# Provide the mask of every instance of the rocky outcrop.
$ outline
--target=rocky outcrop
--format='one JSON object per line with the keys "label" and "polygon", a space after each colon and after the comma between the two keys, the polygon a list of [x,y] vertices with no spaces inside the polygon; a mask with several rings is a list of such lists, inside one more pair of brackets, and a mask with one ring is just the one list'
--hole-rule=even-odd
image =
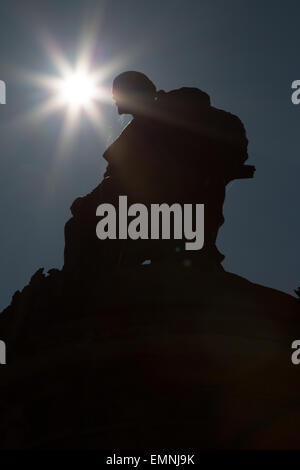
{"label": "rocky outcrop", "polygon": [[291,363],[291,342],[300,337],[299,301],[284,293],[254,284],[217,266],[209,269],[186,260],[182,264],[144,265],[116,270],[85,284],[81,281],[68,282],[61,271],[51,270],[47,276],[40,269],[21,293],[16,293],[11,304],[0,317],[1,338],[7,343],[7,365],[1,368],[0,449],[150,449],[182,448],[208,449],[299,448],[298,428],[300,421],[300,368]]}

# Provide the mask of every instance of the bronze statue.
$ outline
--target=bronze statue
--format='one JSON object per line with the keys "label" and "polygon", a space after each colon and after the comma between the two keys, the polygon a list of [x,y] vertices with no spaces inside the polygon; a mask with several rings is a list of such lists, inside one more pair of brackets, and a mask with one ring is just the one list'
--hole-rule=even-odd
{"label": "bronze statue", "polygon": [[252,178],[255,168],[243,164],[248,157],[247,148],[248,142],[243,124],[236,116],[211,106],[209,96],[204,92],[195,88],[183,88],[169,92],[159,91],[148,77],[140,72],[128,71],[117,76],[113,83],[113,98],[120,114],[131,114],[133,118],[120,135],[106,151],[103,156],[108,164],[102,183],[91,193],[83,198],[78,198],[71,207],[73,218],[68,221],[65,228],[65,272],[77,272],[80,276],[85,272],[95,273],[102,269],[124,264],[138,264],[147,259],[154,261],[161,261],[165,259],[179,259],[185,255],[183,246],[184,240],[136,240],[132,241],[116,240],[98,241],[95,228],[97,224],[96,211],[98,205],[105,202],[118,205],[118,195],[126,195],[131,203],[139,202],[148,206],[155,203],[164,204],[204,203],[205,207],[205,242],[201,253],[193,253],[193,260],[206,259],[206,263],[219,264],[224,257],[216,248],[217,233],[224,220],[222,209],[225,196],[225,187],[229,181],[239,178]]}

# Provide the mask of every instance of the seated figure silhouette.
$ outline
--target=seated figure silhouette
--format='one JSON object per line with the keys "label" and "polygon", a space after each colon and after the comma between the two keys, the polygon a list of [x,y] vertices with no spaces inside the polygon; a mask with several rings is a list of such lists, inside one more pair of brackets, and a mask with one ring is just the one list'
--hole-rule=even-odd
{"label": "seated figure silhouette", "polygon": [[209,96],[203,91],[193,88],[183,88],[169,92],[159,91],[148,77],[140,72],[128,71],[117,76],[113,83],[113,97],[120,114],[131,114],[133,118],[113,144],[106,150],[103,156],[108,165],[103,181],[92,193],[75,201],[71,208],[73,216],[65,225],[65,255],[64,272],[81,275],[85,273],[95,274],[105,267],[110,268],[117,265],[139,264],[146,259],[159,261],[184,255],[184,240],[110,240],[100,241],[96,236],[96,209],[100,203],[111,203],[117,208],[119,195],[127,195],[129,204],[139,202],[149,205],[153,203],[203,203],[205,207],[205,242],[201,253],[193,253],[195,258],[207,259],[209,263],[220,263],[224,257],[216,248],[217,233],[224,220],[222,209],[225,197],[225,187],[228,182],[237,178],[252,178],[255,168],[243,164],[248,157],[247,146],[248,142],[243,124],[236,116],[211,106]]}

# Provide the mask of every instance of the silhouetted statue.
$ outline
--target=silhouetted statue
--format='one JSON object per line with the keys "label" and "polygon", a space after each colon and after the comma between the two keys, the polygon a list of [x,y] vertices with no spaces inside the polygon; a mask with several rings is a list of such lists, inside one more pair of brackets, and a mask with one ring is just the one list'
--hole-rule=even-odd
{"label": "silhouetted statue", "polygon": [[[88,196],[76,199],[71,208],[73,216],[66,224],[65,264],[63,271],[51,268],[46,275],[40,267],[22,290],[15,293],[10,304],[0,316],[0,336],[8,351],[0,392],[0,450],[100,450],[131,449],[135,450],[171,448],[209,450],[300,449],[298,432],[300,421],[299,397],[300,375],[293,358],[298,360],[299,350],[291,346],[299,329],[299,299],[271,288],[261,286],[220,268],[221,255],[214,244],[218,230],[223,221],[222,209],[226,184],[233,179],[253,176],[254,168],[246,165],[248,143],[243,125],[237,117],[212,107],[208,95],[197,89],[184,88],[167,93],[160,91],[142,74],[127,71],[114,81],[113,94],[120,113],[132,113],[133,119],[104,155],[109,165],[103,180]],[[96,236],[96,207],[105,201],[118,206],[118,195],[127,195],[130,202],[205,203],[205,247],[198,252],[188,252],[193,262],[184,264],[178,240],[99,240]],[[149,266],[137,265],[145,258],[155,261]],[[208,265],[217,269],[203,269]],[[300,287],[295,292],[300,297]]]}
{"label": "silhouetted statue", "polygon": [[95,229],[97,224],[96,209],[100,203],[108,202],[118,206],[118,195],[127,195],[130,203],[139,202],[149,205],[153,203],[205,203],[205,244],[200,253],[193,253],[193,257],[201,259],[206,256],[211,263],[219,263],[225,257],[218,252],[215,244],[218,231],[224,220],[222,210],[225,194],[225,187],[228,182],[237,178],[248,178],[253,176],[254,168],[243,164],[248,157],[247,148],[248,142],[243,124],[236,116],[211,106],[209,96],[204,92],[195,88],[183,88],[169,92],[159,91],[148,77],[140,72],[128,71],[117,76],[113,83],[113,95],[119,114],[131,114],[133,118],[113,144],[104,153],[108,166],[102,183],[86,197],[77,199],[71,207],[73,218],[66,224],[65,231],[66,244],[64,270],[81,276],[83,272],[96,273],[105,266],[106,268],[121,264],[136,264],[148,259],[155,261],[184,254],[184,240],[137,240],[133,241],[109,240],[102,242],[97,239]]}

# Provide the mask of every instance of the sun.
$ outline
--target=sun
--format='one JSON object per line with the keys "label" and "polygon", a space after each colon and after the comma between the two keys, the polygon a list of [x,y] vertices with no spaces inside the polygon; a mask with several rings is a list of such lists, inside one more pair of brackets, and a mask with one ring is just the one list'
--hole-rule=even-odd
{"label": "sun", "polygon": [[107,83],[116,72],[120,70],[125,59],[118,57],[113,58],[108,62],[104,61],[99,56],[99,62],[95,62],[96,52],[100,48],[96,33],[98,26],[92,23],[88,29],[83,29],[83,34],[79,41],[79,46],[74,59],[71,63],[55,40],[45,32],[42,37],[46,55],[49,59],[49,64],[55,71],[51,74],[20,69],[20,76],[31,85],[38,87],[41,92],[41,99],[37,100],[36,105],[28,110],[16,120],[16,125],[41,125],[45,119],[57,113],[61,115],[62,119],[57,141],[57,149],[56,153],[58,157],[71,155],[78,138],[82,129],[86,129],[86,123],[91,124],[101,142],[110,130],[109,122],[106,118],[105,106],[112,104],[111,88]]}
{"label": "sun", "polygon": [[81,108],[82,107],[87,107],[91,102],[97,98],[97,87],[95,81],[92,76],[85,72],[74,72],[63,79],[60,85],[59,90],[60,96],[63,102],[64,103],[73,107]]}

